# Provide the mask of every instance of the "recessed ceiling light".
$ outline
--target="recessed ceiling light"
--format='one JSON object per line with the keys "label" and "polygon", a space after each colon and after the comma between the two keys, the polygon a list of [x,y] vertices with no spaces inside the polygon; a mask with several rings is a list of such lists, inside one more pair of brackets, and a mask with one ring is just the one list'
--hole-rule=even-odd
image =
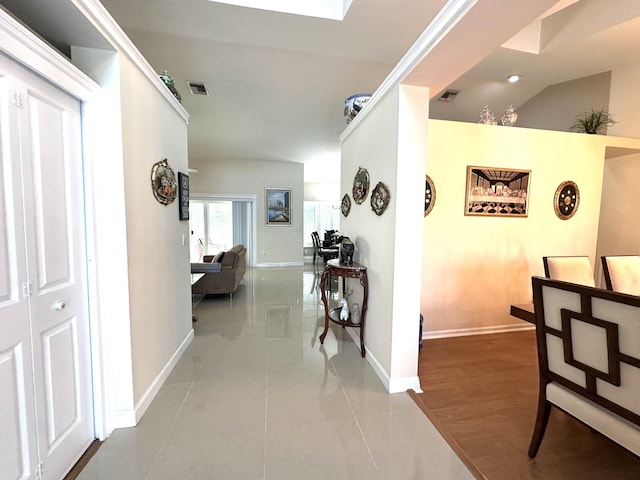
{"label": "recessed ceiling light", "polygon": [[507,77],[507,81],[510,83],[514,83],[518,82],[521,78],[521,75],[517,74],[512,74]]}

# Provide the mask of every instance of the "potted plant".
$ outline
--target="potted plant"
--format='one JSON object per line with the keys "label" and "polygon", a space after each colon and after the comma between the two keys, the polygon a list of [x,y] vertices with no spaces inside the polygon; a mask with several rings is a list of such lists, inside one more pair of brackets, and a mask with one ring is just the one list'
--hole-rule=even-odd
{"label": "potted plant", "polygon": [[596,110],[593,106],[591,108],[580,115],[576,117],[574,124],[572,126],[572,130],[579,133],[596,134],[606,133],[606,128],[617,122],[613,119],[613,115],[604,109]]}

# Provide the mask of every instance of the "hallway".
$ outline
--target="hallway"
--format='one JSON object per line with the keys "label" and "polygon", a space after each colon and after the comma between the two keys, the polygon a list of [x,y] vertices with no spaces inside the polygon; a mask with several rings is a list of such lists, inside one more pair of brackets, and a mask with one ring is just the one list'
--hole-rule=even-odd
{"label": "hallway", "polygon": [[294,268],[249,269],[242,284],[231,300],[228,296],[209,296],[201,299],[195,308],[195,338],[137,427],[117,430],[107,439],[79,476],[82,480],[182,480],[239,479],[243,480],[330,479],[336,480],[375,479],[473,479],[470,473],[408,395],[404,393],[389,395],[346,331],[333,324],[323,347],[318,340],[324,321],[324,313],[316,285],[317,277],[313,270]]}

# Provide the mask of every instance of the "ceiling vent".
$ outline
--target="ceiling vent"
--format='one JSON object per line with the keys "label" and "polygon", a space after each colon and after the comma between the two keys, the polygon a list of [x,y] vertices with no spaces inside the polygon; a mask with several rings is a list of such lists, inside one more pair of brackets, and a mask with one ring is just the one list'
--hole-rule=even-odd
{"label": "ceiling vent", "polygon": [[209,94],[207,90],[206,84],[204,82],[200,82],[188,81],[187,83],[189,87],[191,93],[197,95],[203,95],[208,96]]}
{"label": "ceiling vent", "polygon": [[439,101],[446,102],[450,102],[456,97],[459,92],[459,90],[446,90],[438,99]]}

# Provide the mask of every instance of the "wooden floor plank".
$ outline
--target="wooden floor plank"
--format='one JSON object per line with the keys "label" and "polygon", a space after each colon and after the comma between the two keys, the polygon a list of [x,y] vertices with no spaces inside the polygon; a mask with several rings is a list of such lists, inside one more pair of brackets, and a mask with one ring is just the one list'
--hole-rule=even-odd
{"label": "wooden floor plank", "polygon": [[415,394],[487,480],[540,479],[596,479],[636,480],[640,478],[640,459],[623,448],[560,411],[553,409],[544,439],[536,458],[532,460],[526,456],[537,409],[538,376],[537,357],[534,330],[496,334],[425,340],[419,359],[419,375],[423,393]]}

